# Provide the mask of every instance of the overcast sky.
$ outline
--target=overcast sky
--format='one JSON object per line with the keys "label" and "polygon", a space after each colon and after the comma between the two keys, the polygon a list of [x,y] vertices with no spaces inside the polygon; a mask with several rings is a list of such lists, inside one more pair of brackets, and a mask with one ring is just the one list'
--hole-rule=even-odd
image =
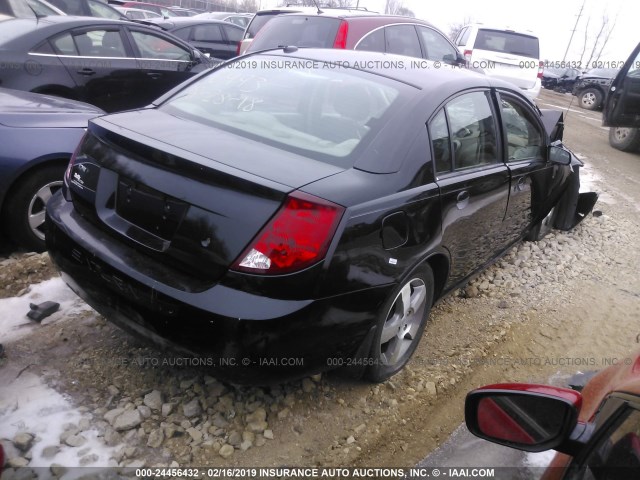
{"label": "overcast sky", "polygon": [[[417,17],[428,21],[448,34],[451,24],[461,23],[467,18],[489,25],[502,26],[530,30],[541,39],[541,57],[550,61],[562,61],[583,0],[536,0],[532,1],[514,0],[457,0],[453,1],[413,0],[404,0],[405,6],[414,11]],[[578,61],[583,47],[587,19],[590,17],[589,36],[586,61],[596,35],[601,26],[603,13],[608,15],[611,23],[617,18],[614,30],[600,60],[625,61],[640,40],[640,3],[636,0],[587,0],[566,60]],[[380,12],[384,11],[384,0],[360,0],[360,5]],[[262,8],[283,4],[282,0],[262,0]]]}

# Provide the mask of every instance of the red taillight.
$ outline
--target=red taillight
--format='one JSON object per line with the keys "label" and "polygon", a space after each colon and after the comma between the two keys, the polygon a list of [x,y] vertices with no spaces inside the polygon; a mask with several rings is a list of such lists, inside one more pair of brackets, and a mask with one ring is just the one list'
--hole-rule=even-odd
{"label": "red taillight", "polygon": [[344,211],[344,207],[302,192],[294,192],[288,196],[283,205],[231,267],[233,270],[261,274],[283,274],[304,269],[322,260],[326,254],[329,245]]}
{"label": "red taillight", "polygon": [[242,40],[238,42],[237,46],[236,55],[239,56],[241,52],[241,50]]}
{"label": "red taillight", "polygon": [[347,41],[349,27],[347,21],[342,20],[339,26],[335,39],[334,43],[333,48],[340,49],[346,49]]}
{"label": "red taillight", "polygon": [[539,61],[539,67],[537,77],[538,78],[542,79],[543,77],[544,67],[544,63],[543,61]]}
{"label": "red taillight", "polygon": [[472,50],[464,50],[464,56],[466,61],[469,62],[471,61],[472,54]]}

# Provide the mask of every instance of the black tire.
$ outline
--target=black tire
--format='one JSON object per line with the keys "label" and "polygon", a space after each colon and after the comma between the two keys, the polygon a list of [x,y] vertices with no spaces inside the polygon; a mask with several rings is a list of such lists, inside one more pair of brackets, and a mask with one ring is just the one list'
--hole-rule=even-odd
{"label": "black tire", "polygon": [[603,96],[599,90],[595,88],[588,88],[580,92],[579,99],[579,103],[580,107],[589,110],[596,110],[600,108],[602,102]]}
{"label": "black tire", "polygon": [[640,150],[640,129],[632,128],[612,127],[609,131],[609,142],[612,147],[625,152],[632,152]]}
{"label": "black tire", "polygon": [[[429,265],[425,264],[415,270],[395,288],[382,308],[380,314],[369,357],[371,364],[365,374],[366,378],[374,382],[382,382],[395,374],[403,368],[410,359],[418,345],[427,322],[433,301],[434,283],[433,273]],[[404,306],[403,297],[410,300],[408,306]]]}
{"label": "black tire", "polygon": [[46,201],[58,190],[62,187],[62,182],[65,169],[65,165],[51,165],[40,168],[28,173],[26,177],[13,187],[7,198],[4,209],[4,224],[6,231],[12,240],[20,246],[29,250],[40,252],[45,250],[44,231],[44,214]]}

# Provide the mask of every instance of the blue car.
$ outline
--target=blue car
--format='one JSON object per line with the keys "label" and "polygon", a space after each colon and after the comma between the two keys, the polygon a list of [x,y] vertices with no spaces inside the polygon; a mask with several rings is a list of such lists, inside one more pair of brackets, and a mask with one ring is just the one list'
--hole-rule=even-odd
{"label": "blue car", "polygon": [[45,203],[61,187],[64,171],[87,126],[88,120],[105,113],[98,108],[84,103],[45,95],[0,88],[0,185],[0,234],[28,250],[41,251],[45,249],[44,238]]}

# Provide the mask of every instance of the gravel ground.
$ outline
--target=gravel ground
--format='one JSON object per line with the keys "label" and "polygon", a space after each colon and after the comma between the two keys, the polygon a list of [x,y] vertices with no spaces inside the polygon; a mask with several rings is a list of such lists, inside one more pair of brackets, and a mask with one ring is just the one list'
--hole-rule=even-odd
{"label": "gravel ground", "polygon": [[[206,369],[170,365],[176,358],[142,345],[90,311],[72,320],[45,326],[20,341],[6,345],[8,361],[24,366],[44,379],[48,385],[70,396],[83,413],[82,422],[66,425],[57,445],[46,445],[52,452],[66,447],[77,449],[86,463],[91,463],[91,451],[82,451],[87,430],[96,429],[106,445],[115,447],[108,464],[114,466],[295,465],[364,465],[382,449],[393,455],[411,450],[411,435],[396,435],[392,441],[384,440],[390,430],[412,421],[405,413],[440,408],[455,396],[456,387],[483,364],[482,359],[496,358],[496,350],[510,335],[512,328],[528,326],[538,311],[558,309],[580,280],[598,281],[612,271],[626,268],[619,256],[622,246],[632,247],[637,225],[632,220],[604,214],[589,218],[572,232],[554,232],[540,242],[520,244],[464,288],[449,296],[435,308],[426,336],[410,366],[382,386],[350,381],[332,373],[272,387],[241,388],[219,382]],[[15,291],[15,277],[43,278],[52,273],[46,256],[26,254],[2,263],[5,267],[0,292]],[[11,466],[29,465],[29,450],[38,444],[38,436],[26,430],[5,441]],[[552,340],[554,323],[559,324],[562,319],[552,318],[538,333]],[[436,443],[449,433],[444,430],[430,439]]]}

